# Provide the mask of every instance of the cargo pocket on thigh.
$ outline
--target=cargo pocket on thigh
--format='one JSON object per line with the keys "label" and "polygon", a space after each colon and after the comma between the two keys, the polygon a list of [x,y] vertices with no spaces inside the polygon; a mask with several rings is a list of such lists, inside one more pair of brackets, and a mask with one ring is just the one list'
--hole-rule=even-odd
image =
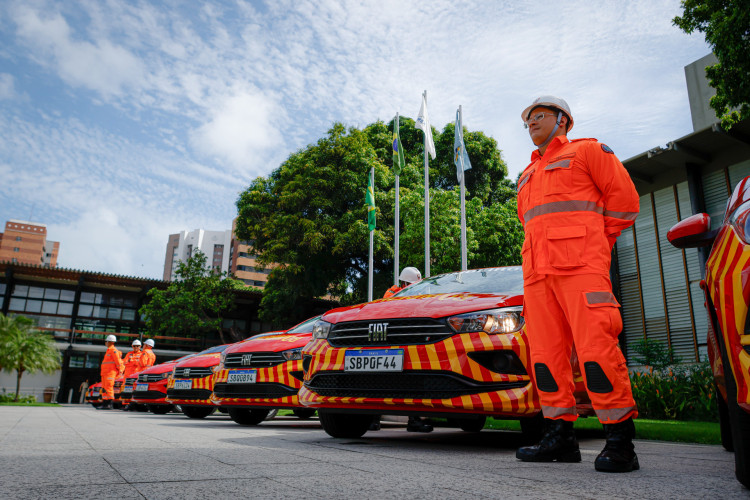
{"label": "cargo pocket on thigh", "polygon": [[583,256],[585,248],[586,232],[586,227],[581,225],[579,226],[553,227],[547,228],[546,232],[548,257],[550,265],[555,268],[563,270],[568,269],[574,269],[584,265]]}
{"label": "cargo pocket on thigh", "polygon": [[619,310],[620,306],[613,294],[609,291],[593,291],[591,292],[583,292],[586,305],[590,308],[600,308],[607,311],[608,319],[608,325],[603,325],[608,327],[608,331],[615,339],[623,329],[622,318]]}
{"label": "cargo pocket on thigh", "polygon": [[521,253],[522,260],[522,264],[523,278],[526,279],[534,274],[534,264],[532,254],[532,248],[531,237],[528,233],[524,240]]}

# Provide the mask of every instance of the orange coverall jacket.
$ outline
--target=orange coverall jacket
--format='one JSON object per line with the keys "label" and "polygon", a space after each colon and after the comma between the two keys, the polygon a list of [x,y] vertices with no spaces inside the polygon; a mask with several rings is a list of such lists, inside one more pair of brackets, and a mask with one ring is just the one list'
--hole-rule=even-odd
{"label": "orange coverall jacket", "polygon": [[121,358],[121,352],[112,345],[107,348],[101,366],[101,375],[103,394],[101,399],[110,400],[114,398],[114,387],[115,379],[124,368],[124,364]]}
{"label": "orange coverall jacket", "polygon": [[558,136],[551,141],[542,157],[537,149],[532,155],[532,162],[524,171],[518,181],[518,217],[524,225],[525,235],[522,251],[524,280],[527,284],[538,280],[549,274],[565,275],[582,274],[609,274],[612,248],[621,231],[634,223],[639,211],[639,198],[628,173],[609,147],[592,139],[578,139],[569,141],[566,136]]}
{"label": "orange coverall jacket", "polygon": [[404,288],[397,285],[394,285],[387,290],[384,295],[383,298],[388,298],[392,296],[396,293],[403,289]]}
{"label": "orange coverall jacket", "polygon": [[142,352],[142,356],[140,358],[140,367],[138,371],[141,371],[154,365],[155,361],[155,355],[150,347],[148,348],[144,348]]}
{"label": "orange coverall jacket", "polygon": [[127,378],[133,374],[142,370],[141,365],[141,359],[143,355],[143,351],[130,351],[125,357],[124,362],[125,368],[124,377]]}

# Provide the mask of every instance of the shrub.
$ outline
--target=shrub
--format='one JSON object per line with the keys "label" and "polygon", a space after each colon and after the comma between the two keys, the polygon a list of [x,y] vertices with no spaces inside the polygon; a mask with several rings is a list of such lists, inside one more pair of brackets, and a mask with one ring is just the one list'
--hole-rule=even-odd
{"label": "shrub", "polygon": [[652,367],[643,372],[631,372],[631,382],[634,398],[638,407],[639,415],[644,418],[710,421],[718,421],[718,415],[715,388],[712,371],[708,361],[700,364],[672,366],[657,370]]}
{"label": "shrub", "polygon": [[[27,396],[19,395],[17,403],[36,403],[36,397],[32,395]],[[0,394],[0,403],[14,402],[15,398],[15,393],[10,393],[6,394]]]}
{"label": "shrub", "polygon": [[634,364],[650,366],[657,370],[661,370],[665,369],[671,365],[676,365],[681,363],[681,359],[675,354],[672,347],[666,347],[664,343],[646,338],[642,338],[628,347],[633,352],[630,356]]}

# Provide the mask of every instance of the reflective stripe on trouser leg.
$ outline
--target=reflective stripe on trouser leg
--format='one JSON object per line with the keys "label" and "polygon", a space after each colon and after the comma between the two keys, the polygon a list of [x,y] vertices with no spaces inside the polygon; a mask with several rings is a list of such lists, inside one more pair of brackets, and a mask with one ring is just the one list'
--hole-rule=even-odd
{"label": "reflective stripe on trouser leg", "polygon": [[102,400],[114,399],[114,392],[115,376],[102,375]]}
{"label": "reflective stripe on trouser leg", "polygon": [[622,329],[622,321],[617,302],[611,294],[611,285],[607,276],[601,275],[578,275],[576,276],[554,276],[552,280],[562,306],[570,323],[573,337],[588,393],[598,417],[602,423],[616,423],[638,414],[632,394],[626,361],[617,343],[617,337]]}
{"label": "reflective stripe on trouser leg", "polygon": [[[572,336],[565,320],[561,307],[553,292],[546,284],[549,277],[524,286],[526,333],[530,346],[532,375],[545,418],[554,418],[572,421],[576,419],[575,398],[573,392],[574,384],[570,362],[572,350]],[[544,374],[541,380],[537,379],[540,373]],[[544,376],[549,377],[545,384]]]}

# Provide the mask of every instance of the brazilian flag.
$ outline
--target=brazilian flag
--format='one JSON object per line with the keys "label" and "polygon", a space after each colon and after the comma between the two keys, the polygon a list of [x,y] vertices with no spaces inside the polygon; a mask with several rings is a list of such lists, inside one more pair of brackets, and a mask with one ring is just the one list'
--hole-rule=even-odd
{"label": "brazilian flag", "polygon": [[368,174],[368,185],[366,195],[366,202],[368,209],[368,227],[371,232],[376,228],[376,215],[375,196],[371,178]]}

